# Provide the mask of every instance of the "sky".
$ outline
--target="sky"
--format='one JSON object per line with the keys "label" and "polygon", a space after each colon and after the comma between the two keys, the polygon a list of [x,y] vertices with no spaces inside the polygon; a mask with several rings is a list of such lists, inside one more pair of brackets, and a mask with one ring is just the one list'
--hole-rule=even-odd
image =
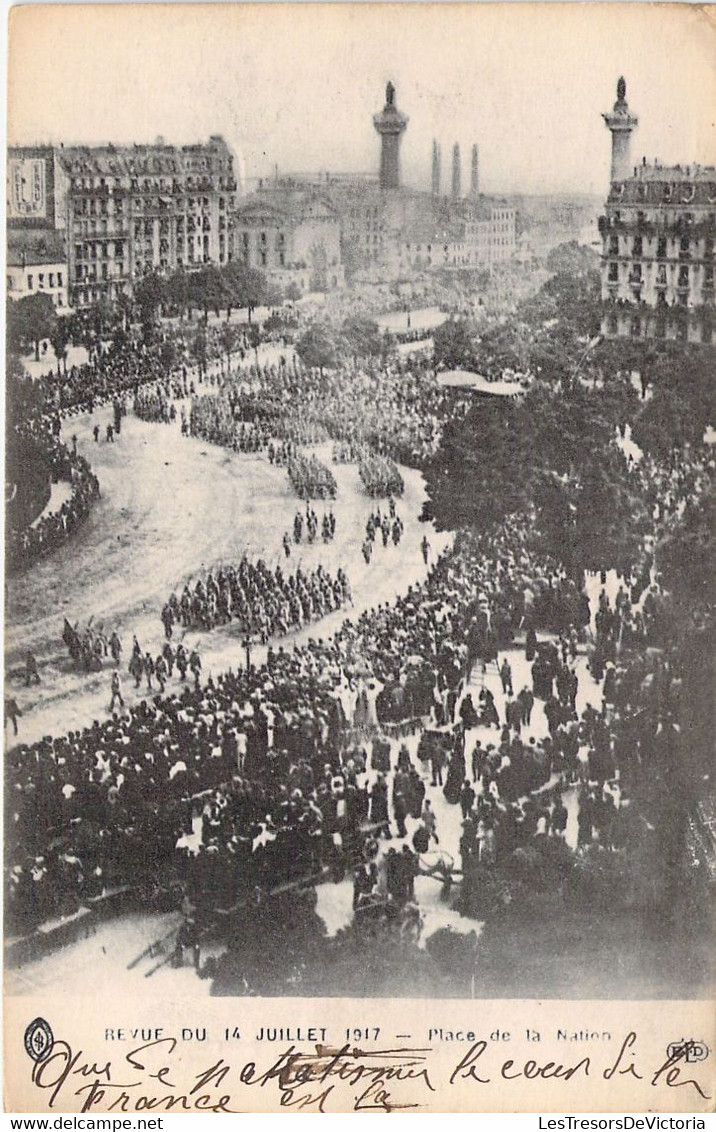
{"label": "sky", "polygon": [[396,85],[396,104],[410,119],[400,150],[404,183],[429,188],[432,139],[442,143],[443,186],[450,175],[453,142],[461,144],[463,188],[468,185],[471,143],[480,147],[481,188],[487,192],[605,192],[609,175],[610,137],[600,115],[614,104],[617,77],[626,76],[628,102],[640,121],[632,141],[632,160],[716,164],[716,16],[706,7],[658,4],[297,4],[37,5],[13,9],[10,24],[8,140],[9,144],[151,142],[159,135],[179,145],[222,133],[237,155],[248,184],[278,167],[282,171],[377,172],[380,149],[371,116],[382,108],[388,79]]}

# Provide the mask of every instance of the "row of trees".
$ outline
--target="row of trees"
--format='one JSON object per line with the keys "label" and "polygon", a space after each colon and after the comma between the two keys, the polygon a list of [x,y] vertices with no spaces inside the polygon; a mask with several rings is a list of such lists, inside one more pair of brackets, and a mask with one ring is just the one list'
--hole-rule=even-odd
{"label": "row of trees", "polygon": [[376,321],[359,315],[347,317],[340,326],[334,329],[325,323],[315,323],[307,328],[296,344],[296,350],[303,363],[309,368],[321,370],[335,368],[341,356],[349,356],[356,364],[360,358],[383,357],[392,349],[391,335],[382,333]]}
{"label": "row of trees", "polygon": [[554,381],[568,379],[580,370],[590,352],[586,345],[599,334],[601,314],[600,281],[598,263],[594,252],[569,243],[552,252],[547,265],[555,272],[536,294],[522,301],[510,321],[498,320],[485,323],[467,319],[450,320],[435,330],[435,366],[448,369],[467,369],[498,378],[506,368],[518,372],[529,372],[543,379]]}
{"label": "row of trees", "polygon": [[123,293],[113,304],[105,299],[68,315],[58,314],[49,295],[38,293],[15,301],[7,300],[7,330],[9,351],[19,354],[32,348],[39,361],[41,343],[48,340],[53,348],[59,369],[66,359],[68,346],[72,343],[90,348],[103,340],[129,334],[134,319],[140,324],[143,339],[148,342],[156,338],[160,315],[180,316],[180,320],[200,310],[207,322],[209,310],[226,311],[227,320],[234,309],[247,308],[249,323],[256,306],[280,303],[283,297],[268,282],[264,274],[241,263],[232,262],[223,266],[209,265],[196,272],[177,271],[165,277],[152,272],[137,284],[133,298]]}
{"label": "row of trees", "polygon": [[149,331],[155,326],[160,312],[185,318],[199,309],[207,322],[209,311],[213,310],[217,316],[224,310],[228,319],[234,309],[247,308],[249,321],[256,306],[281,303],[283,297],[268,281],[263,273],[235,260],[223,266],[209,265],[195,272],[178,270],[166,276],[150,273],[141,280],[135,291],[135,301],[142,327]]}
{"label": "row of trees", "polygon": [[582,569],[604,569],[629,563],[639,547],[646,517],[645,502],[635,498],[627,469],[613,442],[616,427],[626,419],[633,392],[625,386],[623,400],[607,398],[603,392],[578,387],[560,392],[538,383],[519,404],[495,398],[478,401],[462,420],[447,423],[438,455],[426,471],[429,500],[426,511],[443,529],[499,523],[512,513],[534,513],[547,550],[578,575]]}

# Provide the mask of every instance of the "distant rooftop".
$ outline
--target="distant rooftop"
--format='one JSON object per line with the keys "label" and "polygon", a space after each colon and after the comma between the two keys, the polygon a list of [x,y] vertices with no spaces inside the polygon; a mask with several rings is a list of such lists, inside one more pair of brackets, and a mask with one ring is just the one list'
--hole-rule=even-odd
{"label": "distant rooftop", "polygon": [[649,164],[644,158],[642,163],[635,167],[634,174],[635,178],[640,181],[677,181],[690,180],[696,182],[706,182],[713,181],[716,177],[716,166],[703,166],[695,163],[690,165],[662,165],[658,159]]}

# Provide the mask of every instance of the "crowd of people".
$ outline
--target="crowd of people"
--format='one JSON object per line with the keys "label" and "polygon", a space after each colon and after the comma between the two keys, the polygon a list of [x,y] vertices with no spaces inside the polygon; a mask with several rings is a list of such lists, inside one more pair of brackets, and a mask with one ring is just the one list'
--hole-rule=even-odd
{"label": "crowd of people", "polygon": [[[525,531],[508,529],[488,543],[468,536],[435,563],[426,584],[412,587],[394,606],[382,606],[345,625],[328,641],[313,640],[291,652],[270,652],[266,665],[184,686],[181,692],[155,695],[135,706],[115,705],[111,720],[69,735],[17,747],[10,756],[11,842],[10,872],[12,913],[39,918],[61,900],[79,900],[95,886],[132,880],[139,852],[145,855],[138,873],[172,871],[178,827],[187,821],[197,796],[220,785],[234,837],[253,843],[255,819],[271,814],[274,825],[290,831],[289,840],[317,818],[321,803],[336,814],[320,832],[329,855],[336,854],[335,833],[343,831],[347,794],[356,784],[356,736],[428,715],[457,691],[479,650],[482,597],[489,603],[488,620],[509,638],[525,615],[525,590],[529,582],[535,626],[556,629],[568,616],[572,591],[554,563],[541,562],[527,549]],[[230,595],[232,615],[251,616],[250,596],[260,596],[263,586],[283,590],[265,566],[258,575],[249,562],[203,583],[204,601]],[[182,602],[175,599],[166,625],[172,634]],[[68,881],[67,855],[75,859],[73,884]],[[293,602],[303,619],[313,603]],[[220,842],[217,869],[230,850]],[[199,855],[217,855],[207,844]],[[187,614],[194,594],[187,591]]]}
{"label": "crowd of people", "polygon": [[313,454],[307,456],[299,452],[290,458],[287,465],[287,472],[295,493],[302,499],[307,500],[319,499],[326,500],[335,498],[337,493],[337,486],[335,477],[328,467]]}
{"label": "crowd of people", "polygon": [[73,661],[86,672],[101,671],[106,660],[111,656],[111,663],[116,667],[121,662],[122,648],[122,641],[115,628],[110,634],[106,632],[103,624],[93,624],[93,618],[80,630],[78,621],[74,625],[65,617],[63,633],[63,640]]}
{"label": "crowd of people", "polygon": [[330,439],[335,442],[334,459],[343,463],[348,452],[352,459],[368,444],[374,451],[411,466],[421,465],[437,450],[448,405],[427,358],[364,360],[360,363],[342,359],[334,370],[308,369],[294,356],[293,360],[232,370],[222,381],[218,394],[195,398],[192,404],[192,434],[232,448],[238,422],[260,424],[275,441],[289,441],[298,446],[310,446]]}
{"label": "crowd of people", "polygon": [[[304,512],[298,510],[294,516],[293,527],[293,542],[299,546],[302,542],[305,533],[305,539],[308,544],[314,543],[318,537],[319,529],[319,521],[318,514],[308,501]],[[322,541],[327,544],[335,537],[337,522],[333,509],[329,507],[328,511],[324,511],[320,524],[320,530]],[[291,535],[285,531],[283,538],[283,546],[285,557],[291,557]]]}
{"label": "crowd of people", "polygon": [[187,583],[179,596],[175,591],[162,608],[161,617],[167,639],[172,639],[175,627],[209,630],[232,621],[238,622],[244,631],[256,635],[264,645],[272,637],[283,636],[340,608],[351,600],[350,584],[342,568],[334,577],[320,565],[313,570],[304,570],[299,566],[293,573],[285,573],[279,565],[272,571],[262,558],[253,563],[245,555],[238,566],[224,566],[192,584]]}
{"label": "crowd of people", "polygon": [[[57,509],[45,509],[34,521],[19,528],[9,526],[5,558],[9,570],[25,567],[60,546],[87,518],[94,502],[100,495],[99,482],[87,460],[59,440],[59,420],[55,419],[47,428],[35,421],[32,428],[25,428],[25,436],[35,453],[35,458],[46,470],[51,484],[66,482],[69,488],[69,498],[63,500]],[[11,474],[22,475],[22,470],[18,469]]]}
{"label": "crowd of people", "polygon": [[381,512],[380,506],[372,511],[366,522],[366,536],[362,545],[362,553],[366,565],[370,564],[374,549],[380,538],[383,548],[387,548],[390,542],[397,547],[400,543],[404,529],[403,521],[397,513],[395,501],[390,494],[387,511]]}
{"label": "crowd of people", "polygon": [[[298,569],[291,574],[248,560],[213,572],[170,598],[161,612],[167,641],[157,658],[135,646],[129,664],[137,689],[145,678],[148,698],[127,707],[116,671],[107,721],[11,750],[8,765],[8,914],[13,925],[31,926],[117,884],[181,884],[202,914],[236,906],[259,890],[307,877],[353,875],[356,912],[377,901],[410,904],[421,856],[440,841],[426,781],[462,816],[460,850],[465,896],[479,886],[481,870],[505,867],[546,840],[565,842],[568,792],[576,797],[577,844],[582,855],[598,850],[620,853],[643,832],[633,800],[644,777],[674,757],[683,671],[664,628],[664,602],[648,547],[611,602],[603,589],[593,622],[585,584],[539,550],[531,515],[522,513],[489,532],[459,532],[453,546],[433,561],[426,534],[422,546],[429,577],[403,595],[345,622],[331,638],[269,650],[266,663],[202,679],[201,658],[172,643],[176,631],[235,622],[265,643],[347,604],[352,599],[346,575]],[[346,365],[329,374],[285,362],[229,375],[216,394],[193,398],[191,433],[242,451],[267,450],[271,460],[300,470],[303,498],[325,498],[314,487],[329,469],[298,454],[296,445],[331,437],[337,463],[358,456],[367,491],[390,501],[368,518],[363,557],[403,535],[394,500],[404,489],[393,460],[420,464],[436,450],[445,408],[432,373],[414,360]],[[693,453],[667,468],[644,459],[633,471],[644,490],[653,491],[654,521],[661,531],[682,514],[686,499],[712,483],[711,457]],[[600,688],[601,706],[578,706],[577,657],[588,647],[590,672]],[[530,683],[517,687],[505,653],[519,640],[530,666]],[[483,680],[476,705],[465,683],[494,664],[503,693],[500,704]],[[293,544],[318,538],[318,516],[310,506],[294,520]],[[397,734],[427,727],[414,760]],[[547,735],[536,739],[530,726],[537,701],[547,721]],[[385,854],[381,842],[397,838],[407,844]],[[328,512],[321,526],[322,538],[336,531]],[[476,727],[494,731],[489,740],[474,738]],[[166,689],[175,666],[182,686]],[[286,532],[283,552],[290,557],[292,540]]]}
{"label": "crowd of people", "polygon": [[176,405],[160,382],[139,389],[135,395],[133,405],[135,415],[140,419],[151,422],[170,423],[176,420]]}
{"label": "crowd of people", "polygon": [[372,498],[401,497],[404,491],[404,481],[394,461],[387,456],[376,453],[369,448],[364,448],[361,454],[359,465],[359,473],[366,493]]}

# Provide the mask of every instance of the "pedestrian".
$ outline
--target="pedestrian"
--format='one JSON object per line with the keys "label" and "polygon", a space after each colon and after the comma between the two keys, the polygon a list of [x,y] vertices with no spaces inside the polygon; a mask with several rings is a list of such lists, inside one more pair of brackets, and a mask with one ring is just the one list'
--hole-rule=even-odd
{"label": "pedestrian", "polygon": [[423,559],[426,566],[429,559],[431,548],[430,543],[426,535],[424,535],[421,544],[421,548]]}
{"label": "pedestrian", "polygon": [[460,798],[460,802],[463,819],[467,819],[475,800],[475,792],[468,779],[466,778],[463,783]]}
{"label": "pedestrian", "polygon": [[146,676],[148,690],[152,690],[152,677],[155,672],[155,666],[154,661],[148,650],[144,656],[143,665],[143,669]]}
{"label": "pedestrian", "polygon": [[7,725],[8,721],[12,722],[14,730],[14,735],[17,736],[18,732],[18,727],[17,720],[22,714],[15,697],[6,697],[5,702],[5,720]]}
{"label": "pedestrian", "polygon": [[568,818],[568,812],[566,807],[563,802],[561,794],[557,793],[554,800],[554,804],[551,815],[551,828],[554,835],[562,839],[565,837]]}
{"label": "pedestrian", "polygon": [[431,806],[430,800],[426,800],[424,806],[422,816],[422,821],[427,831],[430,838],[438,845],[439,839],[436,830],[436,818]]}
{"label": "pedestrian", "polygon": [[109,708],[110,714],[113,710],[116,699],[121,707],[124,707],[124,700],[121,691],[121,682],[118,670],[116,669],[112,672],[111,683],[111,698]]}
{"label": "pedestrian", "polygon": [[122,649],[121,641],[115,629],[111,635],[109,643],[110,651],[115,665],[119,665]]}
{"label": "pedestrian", "polygon": [[189,667],[194,676],[196,690],[199,690],[200,684],[200,675],[202,667],[202,663],[198,651],[193,649],[189,659]]}
{"label": "pedestrian", "polygon": [[143,672],[143,664],[141,654],[133,651],[128,667],[129,674],[134,677],[135,683],[135,689],[138,689],[140,685]]}
{"label": "pedestrian", "polygon": [[440,744],[436,744],[431,750],[430,759],[433,786],[443,785],[443,770],[446,760],[445,752]]}
{"label": "pedestrian", "polygon": [[478,779],[482,771],[482,764],[485,753],[479,740],[475,744],[471,758],[471,766],[473,782],[477,782]]}
{"label": "pedestrian", "polygon": [[174,613],[169,603],[166,603],[163,607],[161,614],[161,619],[164,625],[165,635],[167,640],[171,639],[173,633]]}
{"label": "pedestrian", "polygon": [[534,692],[526,685],[520,692],[517,697],[517,701],[520,705],[521,717],[521,722],[523,726],[529,726],[531,722],[531,716],[534,704]]}
{"label": "pedestrian", "polygon": [[500,676],[503,692],[506,695],[513,696],[512,672],[511,667],[506,657],[500,668]]}
{"label": "pedestrian", "polygon": [[36,659],[32,653],[28,651],[26,656],[25,677],[26,686],[30,687],[32,683],[39,684],[41,682]]}

